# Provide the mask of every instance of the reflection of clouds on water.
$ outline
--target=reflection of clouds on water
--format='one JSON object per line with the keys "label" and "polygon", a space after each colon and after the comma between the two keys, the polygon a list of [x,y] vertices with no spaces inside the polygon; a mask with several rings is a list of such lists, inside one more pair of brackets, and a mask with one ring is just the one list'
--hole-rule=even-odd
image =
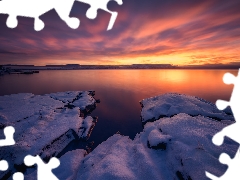
{"label": "reflection of clouds on water", "polygon": [[[96,94],[96,99],[100,99],[101,103],[97,104],[97,108],[92,112],[92,116],[99,116],[98,122],[93,131],[89,141],[94,140],[96,144],[107,138],[118,131],[133,138],[135,134],[141,131],[142,127],[140,119],[140,106],[139,101],[146,98],[170,92],[176,92],[201,97],[214,103],[218,99],[224,99],[228,100],[232,90],[232,86],[226,86],[222,81],[222,77],[226,70],[166,70],[163,69],[159,70],[86,70],[42,71],[38,74],[34,74],[29,76],[19,75],[6,75],[0,78],[0,84],[4,84],[4,86],[0,88],[0,95],[24,92],[30,92],[36,94],[43,94],[68,91],[91,90],[95,90]],[[238,71],[231,71],[235,75]]]}

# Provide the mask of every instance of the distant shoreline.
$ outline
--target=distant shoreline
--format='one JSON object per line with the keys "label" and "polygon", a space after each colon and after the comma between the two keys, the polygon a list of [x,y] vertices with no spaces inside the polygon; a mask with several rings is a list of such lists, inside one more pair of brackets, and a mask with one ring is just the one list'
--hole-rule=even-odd
{"label": "distant shoreline", "polygon": [[118,69],[122,70],[131,69],[178,69],[201,69],[205,70],[210,69],[222,70],[225,69],[239,69],[240,67],[235,65],[197,65],[181,66],[177,66],[169,64],[142,64],[122,65],[81,65],[77,64],[57,65],[36,66],[32,65],[13,65],[9,64],[11,65],[0,65],[0,71],[12,71],[16,72],[21,71],[25,71],[30,70],[28,71],[45,70],[105,70],[109,69],[110,70]]}

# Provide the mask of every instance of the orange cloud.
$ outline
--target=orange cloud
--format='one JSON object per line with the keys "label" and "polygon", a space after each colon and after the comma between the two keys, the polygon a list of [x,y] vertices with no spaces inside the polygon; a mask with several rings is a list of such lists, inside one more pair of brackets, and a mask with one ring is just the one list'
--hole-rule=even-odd
{"label": "orange cloud", "polygon": [[[131,0],[125,0],[122,7],[110,4],[109,8],[118,11],[119,15],[111,31],[106,31],[110,16],[108,12],[99,11],[96,20],[90,20],[85,17],[85,12],[88,7],[81,4],[74,4],[77,8],[72,11],[72,15],[81,19],[81,26],[76,30],[70,29],[67,25],[62,22],[54,11],[48,13],[41,17],[46,23],[46,28],[40,32],[33,31],[33,20],[25,18],[19,18],[20,24],[18,28],[10,30],[6,27],[5,23],[7,16],[0,14],[0,42],[0,64],[11,63],[25,64],[30,62],[30,64],[65,64],[69,63],[92,64],[116,64],[149,63],[169,63],[178,65],[191,64],[216,64],[221,63],[225,64],[239,61],[240,41],[240,12],[239,10],[240,2],[236,0],[229,2],[213,0],[211,1],[201,1],[203,0],[189,1],[185,0],[182,2],[176,0],[168,1],[151,0],[153,1],[139,0],[138,2]],[[82,7],[82,11],[78,10]]]}

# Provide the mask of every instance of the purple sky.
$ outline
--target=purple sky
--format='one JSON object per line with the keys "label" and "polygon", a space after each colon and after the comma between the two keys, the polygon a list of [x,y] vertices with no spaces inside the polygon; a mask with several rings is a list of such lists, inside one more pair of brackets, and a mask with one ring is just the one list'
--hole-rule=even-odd
{"label": "purple sky", "polygon": [[70,16],[79,18],[81,23],[78,29],[74,30],[68,27],[58,16],[54,9],[39,17],[45,22],[45,27],[41,32],[36,32],[33,27],[34,20],[30,18],[18,17],[18,26],[14,29],[7,28],[6,23],[7,15],[0,14],[0,64],[32,64],[36,65],[57,64],[110,64],[169,63],[179,65],[186,64],[233,64],[240,65],[240,60],[239,56],[240,48],[240,0],[225,1],[221,0],[150,0],[123,0],[123,5],[119,6],[116,2],[112,1],[108,4],[109,9],[113,11],[117,11],[119,14],[112,30],[106,31],[110,17],[109,13],[99,10],[97,18],[94,20],[87,19],[85,14],[89,6],[76,1],[71,12]]}

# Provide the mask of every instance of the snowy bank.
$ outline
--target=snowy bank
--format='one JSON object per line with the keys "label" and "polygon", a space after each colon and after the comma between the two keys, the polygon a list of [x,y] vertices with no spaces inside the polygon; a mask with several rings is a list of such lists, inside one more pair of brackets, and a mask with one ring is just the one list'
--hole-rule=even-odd
{"label": "snowy bank", "polygon": [[142,108],[141,114],[142,122],[145,123],[150,121],[154,121],[160,118],[165,117],[171,117],[175,115],[180,113],[184,113],[188,114],[192,116],[196,116],[201,115],[205,117],[209,117],[214,119],[217,120],[234,120],[233,116],[231,114],[231,110],[227,109],[226,111],[221,111],[217,109],[216,105],[203,99],[197,97],[174,93],[169,93],[162,95],[153,97],[140,101]]}
{"label": "snowy bank", "polygon": [[[6,96],[0,96],[0,117],[1,129],[10,125],[15,128],[14,138],[16,142],[14,146],[1,147],[0,152],[0,158],[8,161],[10,166],[9,170],[14,171],[14,169],[19,170],[24,169],[23,160],[25,156],[29,154],[34,156],[39,154],[42,159],[47,160],[54,156],[58,156],[71,141],[78,139],[87,139],[90,134],[91,129],[95,126],[95,120],[89,116],[85,117],[81,116],[82,112],[87,110],[85,108],[94,107],[96,102],[93,97],[94,93],[93,91],[80,91],[76,92],[72,92],[56,93],[44,95],[22,94],[17,94]],[[5,173],[1,173],[0,178],[4,177],[8,172],[7,170]],[[1,134],[1,140],[5,137]]]}
{"label": "snowy bank", "polygon": [[[228,125],[234,122],[232,116],[216,109],[214,105],[202,99],[185,95],[173,94],[169,94],[142,101],[143,107],[141,114],[146,121],[156,119],[154,122],[146,122],[143,131],[132,140],[129,137],[116,134],[110,137],[105,141],[100,144],[91,152],[85,156],[86,151],[82,150],[69,151],[60,157],[61,166],[52,171],[59,179],[76,180],[108,180],[112,179],[121,180],[147,180],[145,179],[168,180],[176,179],[183,180],[207,180],[205,170],[217,176],[221,176],[226,171],[227,167],[219,162],[219,155],[224,152],[234,158],[239,145],[229,139],[225,139],[224,144],[218,147],[212,143],[212,137],[218,132]],[[80,117],[75,116],[76,107],[73,108],[63,109],[61,108],[52,112],[49,109],[42,111],[42,119],[47,118],[46,122],[38,124],[33,124],[27,132],[31,132],[35,135],[40,134],[41,126],[45,127],[45,123],[51,126],[49,131],[54,131],[58,125],[61,132],[63,128],[61,122],[50,124],[58,115],[60,119],[66,119],[65,115],[72,118],[69,119],[79,119],[70,123],[63,124],[71,130],[74,137],[84,133],[78,123]],[[26,171],[26,179],[32,179],[36,178],[36,170],[33,168]],[[62,149],[55,145],[52,152],[48,150],[44,151],[47,156],[50,154],[56,155],[57,149]],[[61,103],[74,104],[69,98],[61,95]],[[34,147],[25,147],[25,151],[37,152],[38,145],[33,143]],[[23,152],[19,144],[19,153],[16,148],[8,150],[19,155]],[[91,120],[88,119],[84,125],[85,129],[90,126]],[[56,96],[50,95],[55,100],[60,100],[60,95]],[[147,112],[151,103],[153,108],[152,113]],[[161,117],[164,112],[168,117]],[[64,144],[65,140],[59,142]],[[43,113],[48,110],[51,112]],[[17,155],[13,154],[11,158]],[[168,104],[167,108],[163,108]],[[28,118],[23,121],[25,123]],[[41,122],[39,118],[37,122]],[[68,135],[64,137],[72,137]],[[0,112],[4,111],[1,108]],[[1,116],[6,118],[8,116]]]}
{"label": "snowy bank", "polygon": [[169,118],[164,118],[146,124],[143,131],[132,140],[127,137],[116,134],[101,144],[85,157],[80,164],[78,172],[77,180],[83,179],[87,179],[91,180],[96,179],[100,180],[113,179],[124,180],[122,179],[134,180],[159,179],[157,180],[180,179],[191,179],[202,180],[207,179],[205,175],[205,171],[208,171],[219,176],[225,172],[227,167],[219,163],[218,159],[220,154],[224,152],[233,156],[236,152],[238,148],[238,145],[227,139],[222,147],[216,147],[211,140],[213,135],[225,127],[230,122],[226,121],[224,123],[201,116],[193,117],[182,113]]}
{"label": "snowy bank", "polygon": [[143,107],[141,114],[145,121],[156,119],[154,122],[149,122],[144,125],[143,133],[137,134],[134,140],[129,139],[128,137],[117,134],[111,137],[97,147],[80,162],[77,178],[77,180],[84,179],[90,180],[94,179],[103,180],[107,179],[132,180],[156,179],[161,180],[177,179],[184,180],[203,180],[208,179],[205,175],[205,170],[220,177],[226,171],[227,167],[219,162],[218,157],[224,152],[234,157],[239,145],[227,138],[223,145],[219,147],[215,146],[212,142],[212,137],[218,132],[228,125],[234,122],[232,116],[216,109],[215,105],[200,98],[177,94],[167,94],[160,96],[151,98],[142,101]]}

